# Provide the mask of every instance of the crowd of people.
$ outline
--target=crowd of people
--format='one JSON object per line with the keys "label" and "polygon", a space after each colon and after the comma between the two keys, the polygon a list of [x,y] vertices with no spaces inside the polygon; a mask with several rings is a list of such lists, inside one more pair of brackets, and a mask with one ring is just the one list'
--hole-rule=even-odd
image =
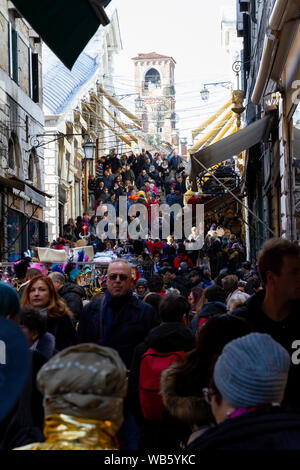
{"label": "crowd of people", "polygon": [[[60,238],[52,243],[51,248],[68,250],[75,246],[83,248],[79,257],[62,265],[45,264],[26,258],[15,263],[13,276],[2,272],[0,281],[0,327],[9,348],[15,347],[14,362],[6,365],[12,373],[6,375],[7,387],[0,387],[0,448],[35,450],[96,450],[105,449],[171,451],[300,449],[299,364],[296,348],[298,343],[300,294],[300,247],[286,240],[274,238],[265,243],[255,264],[248,261],[239,231],[234,229],[232,211],[205,222],[205,238],[201,236],[201,227],[194,223],[188,236],[179,240],[174,236],[175,216],[171,217],[170,233],[167,237],[152,238],[149,212],[154,205],[190,204],[191,210],[203,199],[186,184],[186,162],[175,153],[152,155],[144,150],[138,157],[131,153],[119,157],[113,148],[109,156],[100,158],[88,184],[90,210],[75,220],[69,219]],[[145,205],[150,231],[135,238],[120,238],[124,224],[142,216],[139,212],[123,221],[119,215],[115,228],[103,225],[110,235],[105,237],[97,228],[99,221],[106,221],[109,204],[118,212],[119,196],[127,195],[127,209],[137,203]],[[98,258],[107,262],[107,269],[91,268],[92,260],[85,256],[85,248],[90,245]],[[161,214],[156,223],[161,227]],[[7,395],[5,389],[15,391]],[[0,363],[3,355],[0,347]]]}
{"label": "crowd of people", "polygon": [[[176,204],[180,207],[188,206],[191,210],[194,226],[196,221],[196,206],[212,198],[212,193],[204,194],[201,190],[195,193],[191,190],[192,184],[188,181],[189,165],[185,157],[180,156],[173,150],[169,153],[157,152],[153,154],[143,149],[140,155],[136,155],[132,152],[119,156],[113,148],[108,155],[102,157],[97,161],[95,175],[89,175],[88,184],[88,211],[75,220],[70,218],[64,226],[62,236],[51,245],[59,245],[63,243],[74,244],[82,238],[88,238],[90,244],[94,244],[97,249],[101,249],[97,227],[98,222],[107,218],[108,208],[114,208],[117,216],[115,231],[116,240],[125,223],[138,219],[142,222],[147,222],[148,231],[142,238],[150,237],[153,220],[157,221],[160,228],[160,236],[162,231],[163,215],[151,216],[151,209],[162,204],[170,207]],[[219,217],[218,224],[228,228],[227,233],[231,233],[230,229],[235,215],[230,208],[226,215]],[[119,196],[126,196],[127,221],[123,215],[119,216]],[[174,234],[174,225],[176,221],[176,215],[170,210],[170,234]],[[134,215],[129,215],[130,209],[138,204],[147,209],[142,214],[140,210],[130,212]],[[207,233],[209,227],[204,229]],[[213,217],[212,222],[217,221]]]}
{"label": "crowd of people", "polygon": [[[265,243],[255,266],[244,258],[243,247],[233,247],[238,254],[233,263],[228,252],[238,241],[230,235],[226,242],[212,233],[206,239],[204,248],[191,257],[185,245],[170,240],[165,248],[163,241],[140,241],[140,249],[148,251],[152,258],[152,276],[132,278],[132,267],[121,254],[109,264],[104,288],[90,299],[83,289],[64,272],[38,269],[20,263],[16,265],[19,278],[14,287],[4,282],[0,282],[1,314],[1,331],[5,332],[9,348],[14,344],[16,361],[6,366],[13,369],[3,380],[9,381],[12,373],[15,378],[15,395],[6,396],[6,387],[1,387],[0,430],[0,449],[26,449],[87,450],[106,449],[171,451],[294,449],[300,449],[299,367],[296,348],[299,341],[300,263],[300,249],[298,245],[283,239],[272,238]],[[16,328],[26,341],[14,342]]]}

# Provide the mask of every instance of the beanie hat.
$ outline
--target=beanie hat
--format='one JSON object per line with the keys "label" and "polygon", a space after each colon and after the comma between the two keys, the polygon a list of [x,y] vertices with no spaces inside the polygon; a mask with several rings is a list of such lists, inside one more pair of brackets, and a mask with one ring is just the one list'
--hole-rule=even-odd
{"label": "beanie hat", "polygon": [[290,357],[287,351],[268,334],[252,333],[232,341],[225,346],[222,353],[217,360],[214,370],[214,379],[216,386],[221,394],[227,401],[231,405],[236,408],[245,408],[274,402],[279,403],[282,401],[287,381],[290,362]]}
{"label": "beanie hat", "polygon": [[137,282],[137,286],[146,286],[148,285],[148,281],[144,278],[139,278]]}
{"label": "beanie hat", "polygon": [[43,404],[46,416],[57,414],[64,414],[81,418],[112,421],[119,428],[123,421],[123,399],[126,395],[127,385],[126,368],[117,351],[107,347],[87,343],[69,347],[58,353],[41,368],[37,376],[38,387],[44,396]]}
{"label": "beanie hat", "polygon": [[18,294],[15,289],[8,284],[0,282],[0,296],[1,302],[0,317],[8,317],[13,318],[19,314],[20,310],[20,298]]}

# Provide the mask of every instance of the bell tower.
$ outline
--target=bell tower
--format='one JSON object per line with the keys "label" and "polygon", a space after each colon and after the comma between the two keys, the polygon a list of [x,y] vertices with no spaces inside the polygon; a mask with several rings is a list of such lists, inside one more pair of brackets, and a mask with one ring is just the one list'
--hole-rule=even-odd
{"label": "bell tower", "polygon": [[153,52],[151,53],[141,53],[136,57],[132,58],[135,68],[135,89],[142,100],[142,106],[138,109],[136,100],[136,107],[135,111],[141,120],[144,131],[147,135],[145,139],[149,146],[154,146],[162,142],[166,142],[170,144],[178,151],[178,137],[176,127],[174,71],[176,62],[172,57],[166,56]]}

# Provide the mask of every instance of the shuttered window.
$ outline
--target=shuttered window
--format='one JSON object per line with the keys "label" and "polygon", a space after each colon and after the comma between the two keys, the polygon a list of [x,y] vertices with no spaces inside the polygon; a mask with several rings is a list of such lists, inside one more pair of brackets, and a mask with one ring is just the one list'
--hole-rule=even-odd
{"label": "shuttered window", "polygon": [[29,62],[28,60],[29,68],[29,89],[30,97],[34,102],[38,103],[39,101],[39,67],[38,54],[33,52],[31,48],[29,48]]}
{"label": "shuttered window", "polygon": [[11,78],[18,84],[19,84],[19,68],[18,47],[18,36],[17,32],[13,29],[12,23],[9,22],[9,27],[8,32],[9,36],[8,40],[9,48],[9,73]]}

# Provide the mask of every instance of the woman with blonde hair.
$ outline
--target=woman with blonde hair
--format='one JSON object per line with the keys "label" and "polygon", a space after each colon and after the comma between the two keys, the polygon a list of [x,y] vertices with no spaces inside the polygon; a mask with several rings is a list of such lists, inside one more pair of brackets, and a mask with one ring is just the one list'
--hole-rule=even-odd
{"label": "woman with blonde hair", "polygon": [[56,350],[59,351],[69,346],[77,344],[77,334],[73,320],[73,315],[64,302],[57,293],[54,287],[52,280],[48,277],[41,274],[31,279],[22,296],[21,303],[22,307],[31,306],[39,310],[41,314],[47,317],[47,331],[55,336],[56,344]]}
{"label": "woman with blonde hair", "polygon": [[67,222],[67,226],[68,224],[71,228],[72,235],[75,235],[76,224],[73,218],[69,218]]}

